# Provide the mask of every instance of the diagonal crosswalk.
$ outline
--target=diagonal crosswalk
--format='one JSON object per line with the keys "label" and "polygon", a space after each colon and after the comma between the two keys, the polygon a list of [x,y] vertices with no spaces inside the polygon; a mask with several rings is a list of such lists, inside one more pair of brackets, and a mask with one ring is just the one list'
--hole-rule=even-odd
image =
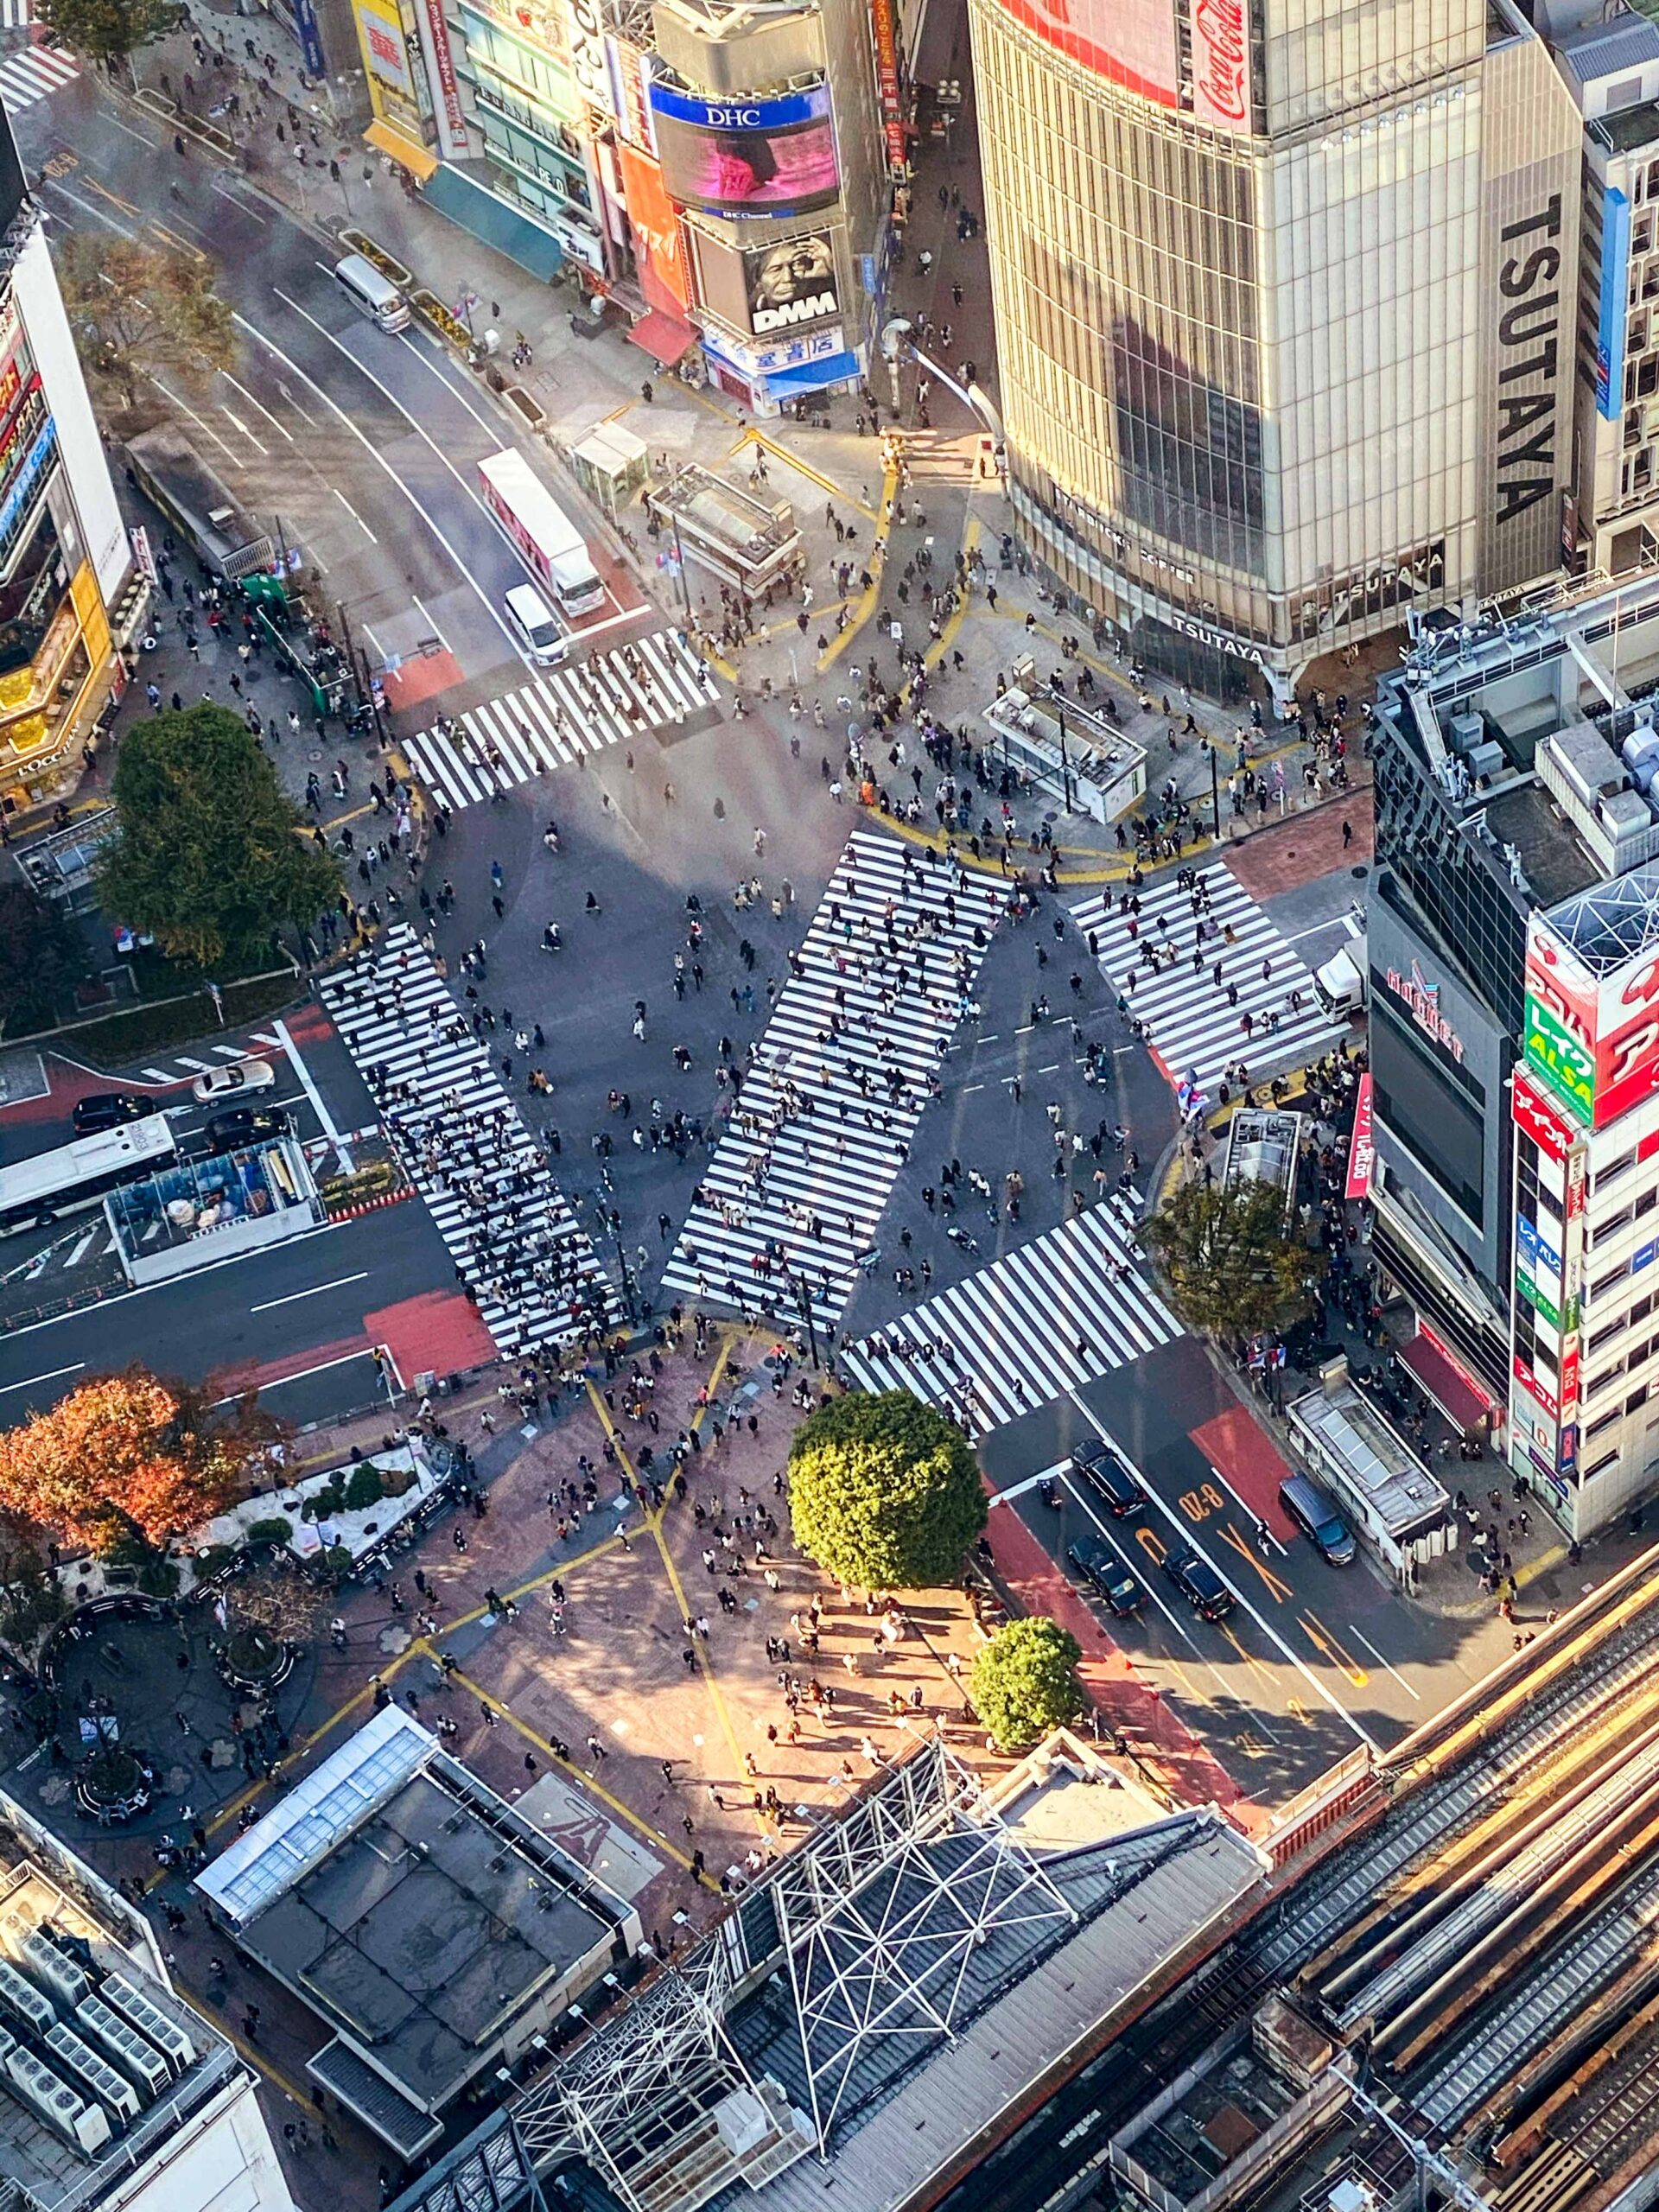
{"label": "diagonal crosswalk", "polygon": [[503,1357],[544,1342],[565,1339],[620,1319],[620,1302],[548,1166],[432,962],[406,925],[398,925],[378,948],[321,984],[321,996],[383,1115],[388,1136],[429,1211]]}
{"label": "diagonal crosswalk", "polygon": [[855,1385],[872,1390],[901,1389],[950,1411],[978,1433],[987,1433],[1178,1338],[1181,1326],[1138,1271],[1126,1229],[1112,1206],[1106,1204],[1028,1242],[840,1353],[840,1364]]}
{"label": "diagonal crosswalk", "polygon": [[1192,1078],[1211,1098],[1226,1067],[1243,1062],[1253,1081],[1316,1057],[1347,1034],[1346,1025],[1325,1014],[1314,991],[1311,972],[1225,863],[1188,872],[1190,887],[1173,876],[1139,893],[1139,916],[1124,912],[1120,899],[1099,896],[1071,908],[1071,918],[1091,942],[1102,972],[1139,1021],[1173,1086]]}
{"label": "diagonal crosswalk", "polygon": [[794,1314],[803,1284],[818,1322],[830,1325],[843,1309],[925,1109],[939,1087],[938,1065],[958,1020],[971,1008],[975,980],[1003,903],[997,887],[872,831],[855,831],[832,874],[663,1277],[667,1289],[708,1303]]}
{"label": "diagonal crosswalk", "polygon": [[408,742],[405,749],[412,765],[441,803],[454,810],[659,728],[680,723],[717,701],[718,690],[682,632],[666,629],[539,676],[515,690],[437,724]]}
{"label": "diagonal crosswalk", "polygon": [[0,104],[10,116],[19,114],[79,74],[79,65],[72,57],[50,46],[39,44],[21,48],[0,59]]}

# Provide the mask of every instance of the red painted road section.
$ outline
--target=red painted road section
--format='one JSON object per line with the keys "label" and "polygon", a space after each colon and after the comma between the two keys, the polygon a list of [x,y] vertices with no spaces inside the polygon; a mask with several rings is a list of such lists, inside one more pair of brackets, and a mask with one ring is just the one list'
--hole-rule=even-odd
{"label": "red painted road section", "polygon": [[405,1386],[411,1384],[415,1376],[429,1370],[442,1376],[466,1368],[494,1363],[498,1356],[493,1338],[471,1303],[459,1293],[439,1289],[364,1315],[364,1325],[372,1340],[387,1346]]}
{"label": "red painted road section", "polygon": [[1277,1499],[1279,1484],[1294,1472],[1249,1410],[1235,1405],[1190,1433],[1194,1444],[1256,1515],[1266,1521],[1271,1531],[1286,1542],[1294,1540],[1299,1531]]}
{"label": "red painted road section", "polygon": [[1173,1793],[1189,1803],[1216,1802],[1246,1834],[1258,1834],[1269,1824],[1270,1812],[1249,1800],[1234,1780],[1138,1673],[1131,1658],[1114,1643],[1012,1505],[1000,1504],[992,1508],[988,1528],[998,1571],[1027,1614],[1052,1617],[1075,1637],[1085,1654],[1078,1670],[1086,1692],[1109,1725],[1133,1732],[1150,1747],[1149,1762],[1161,1769]]}
{"label": "red painted road section", "polygon": [[463,681],[461,666],[453,653],[446,649],[429,654],[416,654],[404,660],[397,669],[380,672],[387,707],[393,712],[406,712]]}
{"label": "red painted road section", "polygon": [[304,1348],[266,1363],[238,1366],[214,1378],[226,1395],[265,1389],[308,1372],[368,1351],[373,1340],[366,1333],[360,1333],[326,1344]]}

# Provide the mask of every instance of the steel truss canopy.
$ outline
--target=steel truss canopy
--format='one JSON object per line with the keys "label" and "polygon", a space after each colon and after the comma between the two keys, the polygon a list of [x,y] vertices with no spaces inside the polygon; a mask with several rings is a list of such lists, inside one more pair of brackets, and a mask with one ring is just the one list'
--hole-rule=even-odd
{"label": "steel truss canopy", "polygon": [[[899,2039],[951,2040],[967,2015],[969,1968],[994,1931],[1050,1928],[1058,1938],[1078,1914],[985,1800],[979,1783],[936,1736],[865,1798],[756,1883],[682,1963],[664,1967],[641,1993],[551,2068],[512,2111],[487,2124],[398,2201],[392,2212],[494,2212],[505,2200],[487,2192],[514,2170],[539,2176],[568,2158],[583,2157],[632,2212],[692,2212],[739,2178],[756,2188],[810,2151],[825,2158],[861,2057]],[[791,1994],[810,2111],[800,2111],[775,2077],[752,2073],[727,2031],[729,2007],[781,1974]]]}
{"label": "steel truss canopy", "polygon": [[1659,944],[1659,866],[1648,865],[1592,887],[1548,911],[1548,925],[1598,979],[1613,974],[1628,962]]}

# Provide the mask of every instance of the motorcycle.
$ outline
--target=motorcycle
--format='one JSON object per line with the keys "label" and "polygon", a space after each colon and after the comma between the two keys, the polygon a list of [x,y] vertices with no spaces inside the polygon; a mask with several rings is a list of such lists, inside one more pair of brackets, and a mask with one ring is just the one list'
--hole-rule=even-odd
{"label": "motorcycle", "polygon": [[946,1231],[947,1238],[963,1250],[973,1255],[977,1255],[979,1250],[978,1243],[968,1231],[953,1224]]}

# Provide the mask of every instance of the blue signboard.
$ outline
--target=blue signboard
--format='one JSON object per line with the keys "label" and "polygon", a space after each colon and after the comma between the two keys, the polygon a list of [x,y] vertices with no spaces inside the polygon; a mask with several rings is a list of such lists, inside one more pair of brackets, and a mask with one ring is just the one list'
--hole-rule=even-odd
{"label": "blue signboard", "polygon": [[0,547],[5,543],[23,506],[32,494],[49,458],[55,450],[55,419],[48,415],[0,507]]}
{"label": "blue signboard", "polygon": [[825,118],[830,111],[828,86],[817,86],[803,92],[772,97],[715,99],[678,91],[653,77],[648,92],[653,112],[713,132],[775,132]]}
{"label": "blue signboard", "polygon": [[1604,195],[1596,372],[1597,411],[1607,421],[1618,421],[1622,413],[1628,307],[1630,219],[1630,202],[1622,190],[1612,187]]}
{"label": "blue signboard", "polygon": [[292,0],[294,19],[302,54],[306,73],[320,80],[327,75],[327,67],[314,0]]}

